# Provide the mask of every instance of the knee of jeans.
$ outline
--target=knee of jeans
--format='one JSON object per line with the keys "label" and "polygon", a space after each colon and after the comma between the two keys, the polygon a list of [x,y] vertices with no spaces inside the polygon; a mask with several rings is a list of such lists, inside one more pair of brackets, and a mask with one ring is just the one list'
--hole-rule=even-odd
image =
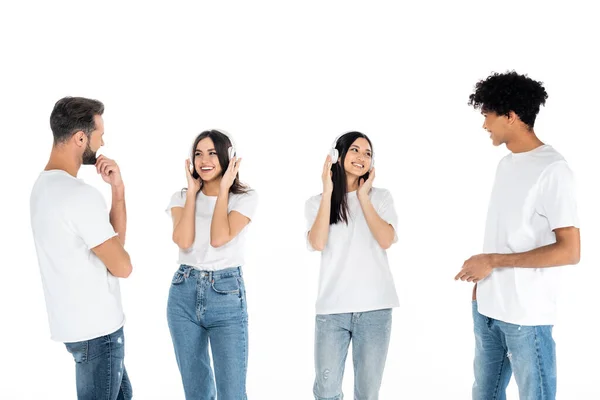
{"label": "knee of jeans", "polygon": [[314,394],[315,400],[342,400],[343,398],[341,393],[336,395],[332,397],[328,396],[329,397],[323,397],[317,393],[315,392]]}
{"label": "knee of jeans", "polygon": [[314,389],[314,394],[316,399],[329,400],[342,399],[341,388],[341,381],[338,376],[336,376],[335,372],[328,368],[322,368],[319,372],[315,382]]}

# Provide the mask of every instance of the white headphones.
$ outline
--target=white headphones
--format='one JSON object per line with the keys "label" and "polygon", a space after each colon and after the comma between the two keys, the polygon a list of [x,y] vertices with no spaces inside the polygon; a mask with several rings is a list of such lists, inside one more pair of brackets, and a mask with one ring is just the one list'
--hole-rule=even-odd
{"label": "white headphones", "polygon": [[[343,136],[348,133],[354,132],[356,131],[349,131],[337,136],[332,145],[330,149],[329,154],[330,155],[332,164],[336,164],[339,159],[339,152],[336,147],[337,145],[338,140]],[[372,154],[371,159],[371,163],[370,167],[369,172],[373,169],[374,165],[374,157]]]}
{"label": "white headphones", "polygon": [[[222,134],[228,138],[231,144],[228,148],[228,155],[229,159],[233,158],[236,154],[236,148],[235,143],[232,137],[228,132],[218,129],[211,129],[207,131],[214,131],[218,132]],[[193,159],[196,148],[192,148],[191,151],[191,159]]]}
{"label": "white headphones", "polygon": [[213,129],[211,130],[216,131],[226,136],[229,140],[231,144],[232,145],[228,147],[228,155],[229,159],[231,159],[237,154],[236,152],[236,148],[235,143],[231,135],[227,132],[223,130],[217,129]]}

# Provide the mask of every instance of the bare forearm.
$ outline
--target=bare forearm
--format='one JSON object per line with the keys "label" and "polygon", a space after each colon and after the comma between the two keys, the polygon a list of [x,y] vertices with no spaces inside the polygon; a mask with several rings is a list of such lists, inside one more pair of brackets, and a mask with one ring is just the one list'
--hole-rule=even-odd
{"label": "bare forearm", "polygon": [[543,246],[526,252],[509,254],[493,254],[492,261],[494,268],[510,267],[525,268],[543,268],[577,264],[579,261],[579,251],[560,243]]}
{"label": "bare forearm", "polygon": [[119,240],[123,246],[125,245],[127,218],[124,185],[112,186],[112,203],[109,216],[110,222],[118,236]]}
{"label": "bare forearm", "polygon": [[393,227],[379,216],[368,196],[359,197],[359,201],[368,226],[371,232],[382,249],[388,249],[393,243],[395,232]]}
{"label": "bare forearm", "polygon": [[196,192],[187,190],[186,195],[186,200],[183,209],[182,216],[174,230],[173,235],[173,240],[180,248],[185,249],[191,247],[195,239],[195,222]]}
{"label": "bare forearm", "polygon": [[317,216],[309,232],[308,238],[309,242],[314,249],[321,251],[324,249],[328,241],[328,237],[330,225],[331,201],[331,193],[323,193]]}
{"label": "bare forearm", "polygon": [[230,227],[228,215],[228,202],[229,192],[228,191],[220,191],[216,201],[215,207],[211,223],[210,236],[211,234],[211,244],[214,248],[230,241]]}

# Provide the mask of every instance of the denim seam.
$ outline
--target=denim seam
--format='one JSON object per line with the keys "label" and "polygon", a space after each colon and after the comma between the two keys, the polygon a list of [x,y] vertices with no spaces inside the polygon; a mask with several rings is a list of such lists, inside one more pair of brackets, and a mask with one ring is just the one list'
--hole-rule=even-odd
{"label": "denim seam", "polygon": [[504,357],[501,363],[497,379],[496,386],[494,392],[494,396],[493,400],[499,399],[498,398],[501,388],[501,381],[502,373],[505,361],[505,359]]}
{"label": "denim seam", "polygon": [[202,315],[203,299],[203,280],[199,278],[196,281],[196,317],[199,323],[201,320]]}
{"label": "denim seam", "polygon": [[[499,370],[495,387],[493,400],[499,399],[499,395],[501,390],[501,383],[502,373],[507,356],[505,355],[502,360]],[[488,317],[488,329],[492,334],[490,326],[493,321],[492,319]]]}
{"label": "denim seam", "polygon": [[89,340],[86,340],[85,343],[85,351],[84,356],[82,362],[83,363],[87,363],[89,358]]}
{"label": "denim seam", "polygon": [[112,397],[112,392],[111,394],[112,386],[111,378],[112,374],[112,345],[111,336],[109,335],[105,337],[108,339],[108,364],[107,385],[107,399],[111,399]]}
{"label": "denim seam", "polygon": [[[248,364],[247,360],[248,358],[248,351],[247,353],[248,345],[248,333],[247,319],[245,323],[246,325],[246,331],[244,337],[244,345],[243,349],[244,355],[244,368],[245,374],[247,374]],[[245,389],[246,385],[246,379],[247,377],[245,375],[244,380],[244,384],[243,386]],[[244,388],[244,395],[243,399],[247,399],[246,391]]]}
{"label": "denim seam", "polygon": [[546,396],[544,392],[544,387],[543,383],[544,379],[544,374],[543,369],[541,365],[540,354],[538,335],[538,328],[536,325],[533,330],[534,334],[535,349],[536,353],[536,358],[538,370],[539,380],[539,389],[541,397],[540,399],[542,400],[546,398]]}

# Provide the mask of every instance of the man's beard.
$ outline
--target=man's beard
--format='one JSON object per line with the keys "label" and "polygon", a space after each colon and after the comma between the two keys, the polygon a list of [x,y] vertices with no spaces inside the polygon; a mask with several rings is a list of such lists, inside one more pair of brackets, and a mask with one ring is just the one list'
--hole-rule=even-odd
{"label": "man's beard", "polygon": [[97,160],[96,153],[92,151],[90,147],[88,141],[88,143],[84,152],[82,156],[82,164],[85,165],[95,165]]}

